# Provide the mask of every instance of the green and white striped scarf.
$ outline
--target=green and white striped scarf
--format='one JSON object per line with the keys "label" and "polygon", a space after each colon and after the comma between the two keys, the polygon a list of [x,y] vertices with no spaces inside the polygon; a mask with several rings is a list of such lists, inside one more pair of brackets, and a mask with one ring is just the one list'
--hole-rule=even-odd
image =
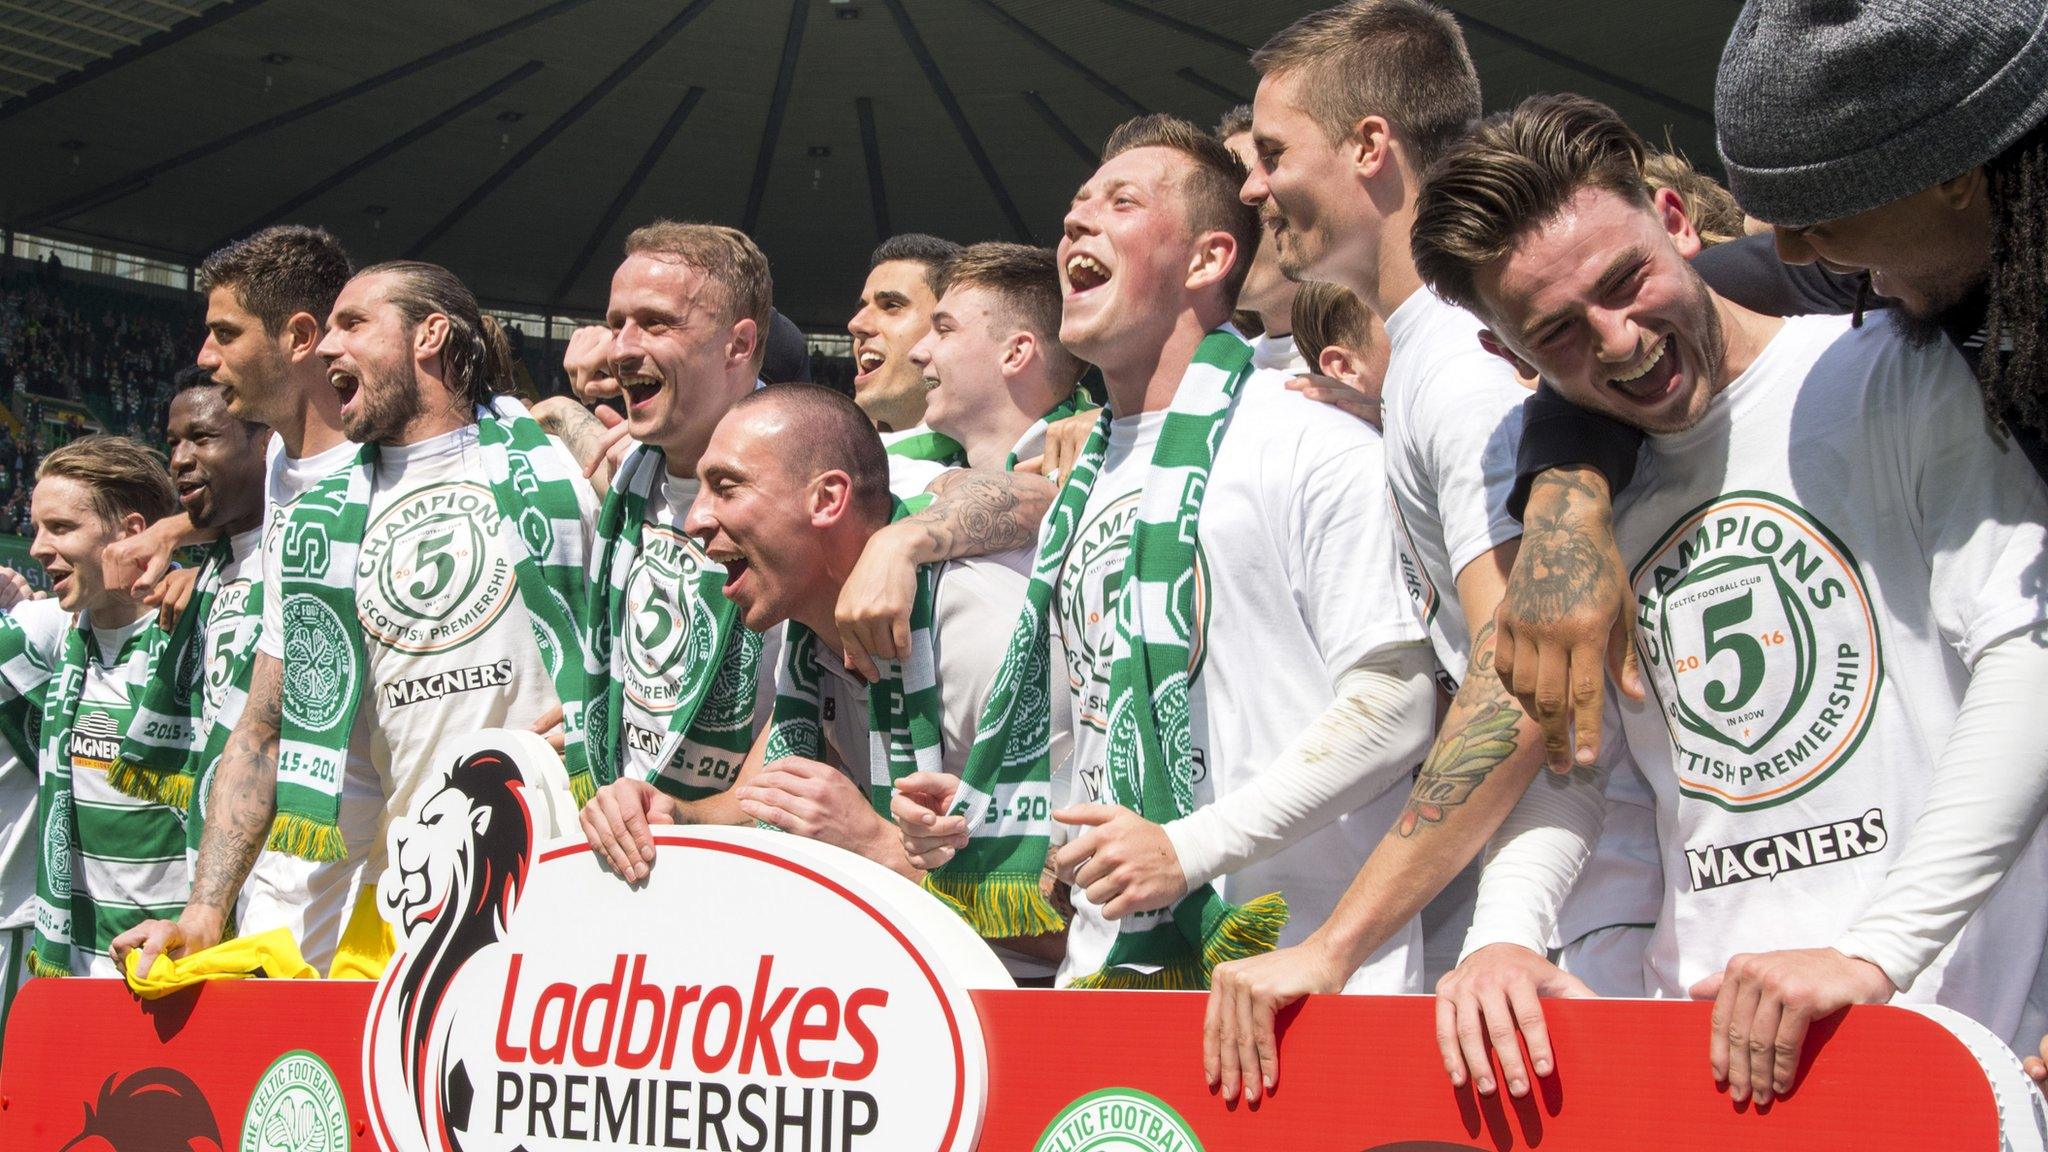
{"label": "green and white striped scarf", "polygon": [[[227,653],[226,680],[216,715],[205,717],[206,644],[209,631],[225,622],[213,620],[214,601],[221,590],[224,568],[233,561],[231,542],[225,535],[207,546],[189,604],[172,631],[155,673],[144,686],[133,725],[124,737],[119,760],[109,774],[109,784],[132,797],[186,809],[189,846],[197,849],[203,828],[200,784],[210,767],[218,762],[245,706],[257,645],[249,642],[242,651]],[[263,581],[254,580],[242,615],[262,617]]]}
{"label": "green and white striped scarf", "polygon": [[[36,818],[41,837],[35,896],[35,928],[30,957],[31,969],[37,976],[68,976],[73,972],[71,951],[75,932],[84,931],[89,941],[95,930],[91,900],[75,886],[82,865],[76,808],[74,804],[69,739],[80,705],[89,662],[102,663],[97,638],[83,615],[65,637],[63,652],[50,687],[42,724],[43,741]],[[144,684],[169,638],[153,620],[133,632],[117,655],[111,676],[131,686]]]}
{"label": "green and white striped scarf", "polygon": [[[365,445],[353,461],[306,492],[283,515],[281,602],[285,648],[282,722],[277,774],[277,812],[268,847],[310,860],[343,860],[347,850],[338,822],[347,751],[368,670],[366,647],[355,604],[356,564],[366,526],[377,458],[377,446]],[[566,764],[582,764],[583,659],[586,549],[576,486],[585,481],[518,402],[500,396],[477,412],[478,444],[522,602],[529,614],[537,647],[565,712]]]}
{"label": "green and white striped scarf", "polygon": [[[1083,390],[1077,387],[1066,398],[1036,421],[1019,440],[1019,444],[1036,441],[1042,453],[1046,434],[1051,425],[1081,412],[1091,410],[1096,407]],[[1019,461],[1018,454],[1014,448],[1006,457],[1004,471],[1014,471]]]}
{"label": "green and white striped scarf", "polygon": [[964,467],[966,463],[965,450],[959,443],[944,435],[919,425],[920,430],[913,430],[893,440],[885,438],[886,454],[904,458],[934,462],[953,467]]}
{"label": "green and white striped scarf", "polygon": [[40,722],[47,694],[47,686],[62,651],[44,651],[35,644],[32,634],[10,615],[0,613],[0,737],[16,757],[32,771],[38,771]]}
{"label": "green and white striped scarf", "polygon": [[[658,448],[640,444],[622,463],[597,521],[598,550],[587,612],[589,639],[583,654],[587,696],[581,715],[586,763],[570,774],[578,803],[585,802],[597,787],[619,778],[624,757],[623,728],[626,647],[621,638],[627,623],[626,583],[641,548],[647,502],[658,498],[666,481],[665,454]],[[724,569],[707,563],[676,588],[680,610],[688,615],[689,645],[674,672],[680,678],[677,703],[657,763],[666,766],[684,744],[719,749],[740,760],[751,747],[761,637],[739,624],[737,608],[723,595]],[[699,800],[720,790],[683,783],[659,769],[648,781],[683,800]]]}
{"label": "green and white striped scarf", "polygon": [[[1050,838],[1049,710],[1043,706],[1049,681],[1048,643],[1042,628],[1035,641],[1036,665],[1019,662],[1023,694],[1036,693],[1043,732],[1022,736],[1014,745],[978,740],[970,752],[951,813],[968,817],[970,843],[950,861],[925,877],[925,886],[946,901],[985,939],[1057,933],[1065,923],[1038,888]],[[907,660],[879,662],[880,679],[868,688],[870,800],[877,813],[888,819],[894,781],[915,772],[943,773],[943,712],[933,642],[934,568],[920,565],[910,621],[911,637]],[[825,752],[817,636],[792,620],[786,628],[784,675],[778,684],[764,760],[769,764],[791,755],[820,760]],[[993,708],[1019,695],[1018,681],[1000,676],[991,686],[982,716],[983,731]],[[1003,673],[1013,674],[1010,660]]]}
{"label": "green and white striped scarf", "polygon": [[[1241,386],[1251,371],[1251,347],[1231,330],[1221,329],[1203,338],[1164,419],[1142,491],[1121,582],[1112,652],[1106,779],[1112,801],[1162,825],[1193,811],[1192,729],[1188,698],[1195,550],[1200,509],[1211,467]],[[1272,950],[1287,919],[1286,901],[1276,893],[1232,906],[1205,884],[1168,909],[1124,917],[1103,969],[1074,981],[1077,988],[1203,988],[1216,964]],[[1043,645],[1054,589],[1106,455],[1111,414],[1105,410],[1043,526],[1028,601],[998,682],[1018,683],[1011,673],[1029,644]],[[1049,734],[1049,703],[1044,697],[1019,693],[1017,701],[984,713],[977,743],[1015,744],[1014,726]]]}

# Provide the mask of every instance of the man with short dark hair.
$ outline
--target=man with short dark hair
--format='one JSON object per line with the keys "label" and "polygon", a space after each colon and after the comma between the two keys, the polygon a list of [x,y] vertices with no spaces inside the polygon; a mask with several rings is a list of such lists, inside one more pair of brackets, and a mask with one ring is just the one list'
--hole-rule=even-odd
{"label": "man with short dark hair", "polygon": [[174,913],[190,890],[182,808],[136,798],[117,786],[121,737],[134,723],[139,694],[150,680],[167,636],[156,625],[156,612],[105,580],[102,550],[172,512],[178,501],[159,457],[127,438],[92,434],[49,452],[39,466],[33,504],[35,535],[31,551],[50,577],[53,597],[73,618],[44,688],[37,821],[41,841],[32,965],[37,975],[120,975],[110,948],[116,937],[149,917]]}
{"label": "man with short dark hair", "polygon": [[919,232],[890,237],[874,250],[856,314],[848,321],[855,363],[854,398],[874,423],[892,458],[891,490],[905,500],[925,490],[934,478],[960,461],[960,445],[926,428],[923,373],[909,361],[908,353],[928,333],[943,266],[960,252],[960,245]]}
{"label": "man with short dark hair", "polygon": [[[1854,329],[1845,317],[1763,317],[1714,294],[1686,261],[1700,243],[1675,191],[1649,192],[1641,173],[1644,145],[1610,108],[1579,97],[1533,97],[1452,149],[1432,172],[1413,226],[1416,263],[1435,290],[1484,316],[1486,347],[1647,436],[1641,475],[1616,511],[1616,539],[1637,562],[1631,579],[1654,702],[1618,703],[1625,748],[1654,791],[1665,878],[1663,909],[1644,964],[1651,995],[1715,997],[1710,1059],[1735,1101],[1765,1105],[1790,1088],[1808,1024],[1847,1005],[1899,999],[1952,1006],[2012,1041],[2031,1042],[2048,1022],[2033,986],[2048,919],[2038,895],[2048,878],[2048,753],[2028,710],[2048,689],[2041,566],[2048,553],[2048,495],[2022,457],[1986,439],[1982,404],[1964,359],[1947,343],[1916,341],[1887,314]],[[1512,1081],[1523,1074],[1512,1028],[1519,1022],[1539,1063],[1549,1051],[1531,1016],[1536,992],[1565,986],[1543,957],[1555,912],[1602,822],[1599,789],[1577,783],[1531,793],[1510,817],[1487,869],[1466,961],[1441,989],[1458,1022],[1439,1034],[1455,1079],[1483,1067],[1482,1021]]]}
{"label": "man with short dark hair", "polygon": [[[1018,780],[999,791],[1000,770],[980,777],[968,758],[1005,649],[990,641],[1014,623],[1023,604],[1022,553],[963,560],[922,570],[912,620],[911,660],[884,663],[873,683],[851,676],[837,652],[834,610],[844,574],[898,505],[887,489],[889,465],[882,443],[859,408],[835,392],[811,385],[778,385],[732,403],[699,459],[700,486],[689,514],[690,531],[726,573],[725,591],[747,628],[763,632],[788,622],[787,652],[778,669],[774,718],[757,739],[731,795],[737,806],[685,805],[632,776],[607,785],[583,811],[582,823],[592,843],[628,881],[643,876],[652,859],[646,823],[757,821],[861,854],[914,879],[922,876],[886,816],[892,781],[920,771],[967,779],[1043,827],[1047,780]],[[1035,860],[1019,836],[1003,879],[1012,894],[1044,912],[1038,919],[1003,919],[986,876],[950,888],[951,874],[935,866],[931,883],[970,910],[969,920],[994,940],[1042,934],[1058,925],[1037,900],[1044,839],[1041,827]],[[1005,954],[1013,974],[1049,978],[1058,938]]]}
{"label": "man with short dark hair", "polygon": [[[1054,814],[1072,833],[1055,860],[1075,894],[1061,983],[1086,987],[1202,987],[1216,958],[1248,954],[1306,935],[1336,903],[1339,879],[1400,813],[1400,789],[1424,744],[1431,710],[1427,650],[1395,584],[1377,435],[1287,390],[1285,373],[1255,371],[1249,345],[1227,325],[1258,223],[1235,193],[1243,170],[1218,140],[1185,121],[1151,115],[1120,126],[1070,208],[1059,253],[1064,296],[1060,343],[1103,371],[1111,404],[1069,479],[1042,545],[1031,591],[1035,626],[1057,629],[1074,716],[1074,801]],[[1413,925],[1338,981],[1360,991],[1404,992],[1421,986],[1421,956]],[[946,792],[928,791],[897,813],[918,859],[968,843]],[[1039,718],[1023,708],[981,737],[998,745]],[[1029,652],[1028,633],[1012,639],[1012,652]]]}
{"label": "man with short dark hair", "polygon": [[319,346],[344,430],[360,445],[352,462],[294,501],[265,543],[266,613],[246,708],[220,760],[190,900],[177,920],[154,920],[122,936],[119,950],[138,949],[143,967],[166,949],[180,954],[218,942],[232,904],[264,845],[316,864],[279,901],[298,926],[301,950],[333,975],[376,976],[390,955],[373,895],[384,861],[383,824],[435,776],[434,747],[448,735],[487,728],[531,726],[548,708],[578,699],[582,675],[582,608],[595,505],[574,464],[514,402],[493,393],[510,376],[486,339],[475,298],[448,270],[413,260],[364,268],[341,289]]}
{"label": "man with short dark hair", "polygon": [[[1268,208],[1260,209],[1261,235],[1238,299],[1238,315],[1257,321],[1258,336],[1253,341],[1256,367],[1303,373],[1318,371],[1296,351],[1292,325],[1292,313],[1298,287],[1279,267],[1279,251],[1269,232],[1278,218]],[[1216,129],[1216,136],[1248,170],[1256,161],[1250,105],[1239,105],[1226,112]]]}

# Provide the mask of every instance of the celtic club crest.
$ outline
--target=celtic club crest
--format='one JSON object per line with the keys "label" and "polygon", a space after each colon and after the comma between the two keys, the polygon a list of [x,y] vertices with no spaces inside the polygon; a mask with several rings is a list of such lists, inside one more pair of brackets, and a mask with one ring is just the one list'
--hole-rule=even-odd
{"label": "celtic club crest", "polygon": [[335,611],[309,592],[287,596],[282,607],[284,648],[283,673],[283,707],[292,724],[313,732],[327,731],[336,725],[356,691],[359,677],[348,632]]}

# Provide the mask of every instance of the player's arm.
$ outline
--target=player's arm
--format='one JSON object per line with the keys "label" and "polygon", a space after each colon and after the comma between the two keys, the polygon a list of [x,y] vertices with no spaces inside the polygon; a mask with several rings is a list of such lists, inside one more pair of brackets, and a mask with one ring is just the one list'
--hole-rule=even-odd
{"label": "player's arm", "polygon": [[2048,647],[2029,629],[1995,642],[1978,657],[1954,727],[1934,768],[1926,806],[1910,827],[1883,829],[1886,836],[1906,836],[1906,846],[1893,862],[1875,899],[1831,947],[1734,956],[1724,972],[1692,988],[1694,996],[1716,1000],[1709,1054],[1715,1073],[1738,1102],[1753,1095],[1759,1106],[1789,1090],[1810,1022],[1851,1004],[1883,1002],[1915,980],[1961,930],[2013,863],[2048,812],[2048,743],[2043,743],[2034,711],[2048,694]]}
{"label": "player's arm", "polygon": [[179,512],[154,522],[142,532],[108,545],[103,551],[104,580],[110,588],[127,588],[131,596],[141,599],[151,592],[169,569],[171,557],[178,548],[213,540],[218,529],[200,529],[193,526],[189,514]]}
{"label": "player's arm", "polygon": [[609,462],[605,460],[605,435],[607,428],[594,413],[570,397],[552,396],[537,401],[530,410],[535,421],[546,431],[560,440],[600,493],[607,488],[611,471]]}
{"label": "player's arm", "polygon": [[761,772],[769,728],[763,725],[728,790],[690,802],[670,796],[648,781],[625,776],[599,788],[579,813],[579,822],[590,844],[616,875],[630,882],[645,878],[655,858],[650,825],[744,825],[752,820],[741,810],[735,792]]}
{"label": "player's arm", "polygon": [[259,854],[267,843],[276,808],[277,760],[281,726],[282,662],[261,650],[255,656],[246,706],[222,753],[208,799],[208,816],[194,871],[193,890],[178,921],[150,920],[122,934],[111,946],[118,963],[130,949],[141,948],[136,970],[146,974],[160,952],[181,956],[219,943],[231,908]]}
{"label": "player's arm", "polygon": [[1277,1082],[1278,1066],[1273,1017],[1281,1008],[1309,993],[1338,991],[1349,974],[1426,905],[1488,841],[1543,764],[1540,730],[1494,672],[1494,618],[1517,547],[1510,540],[1467,564],[1457,577],[1458,594],[1472,628],[1470,668],[1417,778],[1404,813],[1357,874],[1330,918],[1299,945],[1216,967],[1205,1028],[1205,1070],[1212,1085],[1220,1085],[1226,1099],[1235,1099],[1240,1086],[1253,1098]]}
{"label": "player's arm", "polygon": [[843,585],[836,611],[847,666],[872,682],[880,677],[874,661],[900,659],[909,645],[909,615],[915,593],[918,566],[1035,546],[1040,525],[1057,491],[1044,477],[1028,473],[954,468],[937,477],[926,491],[934,498],[926,509],[875,532]]}

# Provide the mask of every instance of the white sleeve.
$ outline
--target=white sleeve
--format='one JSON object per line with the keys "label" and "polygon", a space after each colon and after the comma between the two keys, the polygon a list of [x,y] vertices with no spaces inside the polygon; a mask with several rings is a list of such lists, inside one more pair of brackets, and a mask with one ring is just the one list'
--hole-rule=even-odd
{"label": "white sleeve", "polygon": [[1438,513],[1449,570],[1453,578],[1474,560],[1502,544],[1521,537],[1521,525],[1506,509],[1516,475],[1516,456],[1521,436],[1524,402],[1532,393],[1521,385],[1506,362],[1476,346],[1444,358],[1421,387],[1419,401],[1433,409],[1422,450],[1436,482]]}
{"label": "white sleeve", "polygon": [[1384,445],[1377,433],[1366,426],[1335,425],[1301,441],[1297,468],[1290,470],[1281,508],[1290,549],[1289,572],[1301,613],[1332,682],[1353,669],[1365,666],[1376,648],[1427,641],[1400,578],[1394,541],[1394,518],[1386,489]]}
{"label": "white sleeve", "polygon": [[1907,988],[1957,933],[2008,869],[2048,809],[2048,742],[2042,741],[2034,711],[2048,695],[2048,648],[2026,632],[1994,642],[1979,658],[1959,714],[1933,773],[1927,806],[1912,825],[1907,846],[1893,864],[1877,897],[1833,946],[1842,953],[1876,963],[1899,989]]}
{"label": "white sleeve", "polygon": [[257,641],[259,652],[282,661],[284,657],[283,614],[282,609],[283,594],[281,578],[282,563],[280,551],[284,534],[281,523],[273,523],[263,537],[261,576],[263,591],[263,618]]}
{"label": "white sleeve", "polygon": [[1415,642],[1381,648],[1338,678],[1335,701],[1263,770],[1242,785],[1164,827],[1191,889],[1271,856],[1404,780],[1427,751],[1434,716],[1433,659],[1427,644]]}
{"label": "white sleeve", "polygon": [[[1490,841],[1475,900],[1474,915],[1459,959],[1492,944],[1511,943],[1545,955],[1557,934],[1558,917],[1566,899],[1597,842],[1606,813],[1604,783],[1610,772],[1636,772],[1618,725],[1610,724],[1602,734],[1602,765],[1592,771],[1559,777],[1542,768]],[[1606,715],[1611,719],[1619,714],[1618,701],[1610,688]]]}

